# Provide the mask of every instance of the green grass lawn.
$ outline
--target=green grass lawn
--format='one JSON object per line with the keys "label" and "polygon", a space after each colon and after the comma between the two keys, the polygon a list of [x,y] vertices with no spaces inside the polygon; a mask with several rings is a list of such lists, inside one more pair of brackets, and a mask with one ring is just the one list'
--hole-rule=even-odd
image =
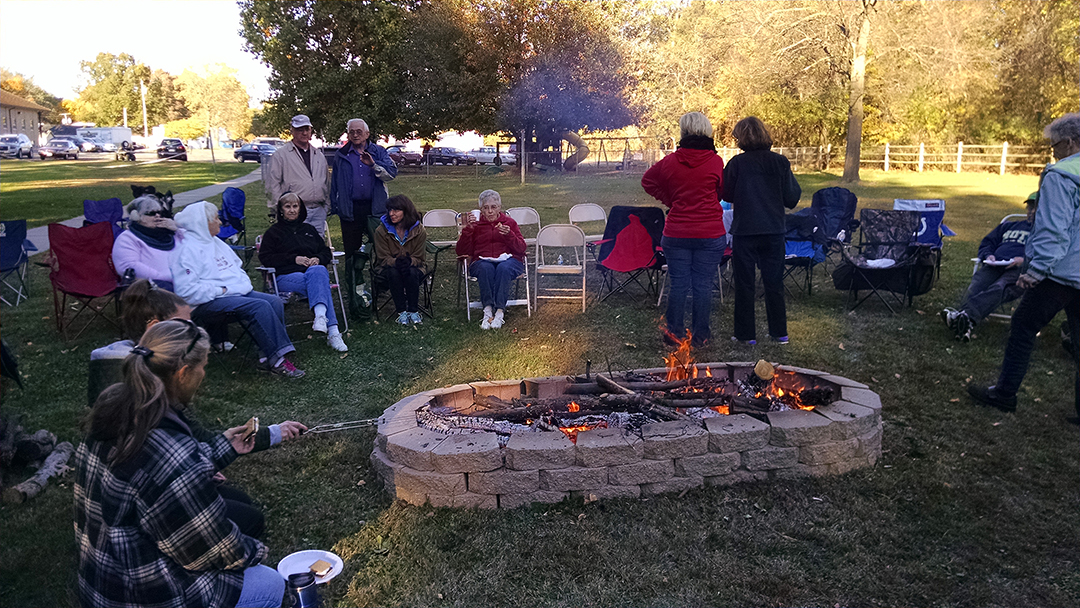
{"label": "green grass lawn", "polygon": [[0,163],[0,220],[26,219],[30,228],[83,215],[83,199],[101,200],[117,196],[126,203],[131,200],[130,184],[153,185],[162,192],[171,190],[175,193],[190,190],[245,175],[258,168],[256,164],[239,164],[230,157],[214,165],[202,162],[161,162],[149,164],[124,163],[109,160],[39,161],[3,159]]}
{"label": "green grass lawn", "polygon": [[[857,192],[861,206],[890,207],[893,198],[945,198],[947,223],[959,233],[945,245],[941,281],[895,317],[874,301],[850,314],[820,265],[813,296],[788,297],[790,346],[731,347],[731,299],[713,306],[716,344],[696,354],[701,362],[764,359],[834,372],[869,384],[882,396],[884,427],[883,454],[876,467],[835,477],[708,488],[646,500],[573,501],[492,513],[392,504],[367,463],[375,433],[372,429],[304,437],[273,451],[237,461],[225,474],[255,497],[267,515],[271,566],[293,550],[332,549],[345,560],[345,571],[321,590],[327,606],[1075,606],[1080,604],[1078,429],[1064,421],[1072,411],[1075,365],[1059,346],[1056,323],[1041,335],[1020,399],[1020,411],[1007,415],[977,407],[966,397],[965,384],[993,380],[1009,326],[994,320],[979,326],[971,344],[956,343],[935,313],[956,303],[971,276],[970,259],[983,235],[1006,213],[1018,212],[1038,180],[1033,176],[865,171]],[[571,303],[543,303],[531,318],[513,308],[503,331],[482,332],[455,302],[456,277],[450,264],[439,265],[435,318],[414,330],[389,323],[357,323],[349,333],[347,357],[332,351],[305,326],[307,311],[288,309],[299,363],[309,374],[295,383],[260,375],[249,369],[234,374],[235,354],[213,361],[193,408],[206,425],[223,429],[257,414],[265,422],[294,419],[313,424],[374,417],[401,397],[421,390],[474,380],[580,373],[589,359],[596,369],[657,366],[664,352],[657,329],[663,311],[646,297],[613,298],[582,313]],[[93,326],[79,341],[62,342],[51,324],[52,309],[46,273],[33,267],[31,300],[3,313],[3,336],[19,356],[27,390],[3,383],[3,411],[21,413],[26,428],[50,428],[63,439],[77,442],[79,418],[84,414],[88,351],[113,339],[106,325]],[[70,481],[65,481],[25,506],[0,505],[0,606],[75,605]],[[422,208],[470,209],[483,188],[501,190],[505,207],[529,205],[538,208],[545,223],[564,221],[572,203],[650,204],[636,176],[613,174],[544,175],[520,185],[515,174],[482,176],[461,172],[435,178],[403,173],[390,192],[408,194]],[[260,182],[249,185],[249,230],[256,235],[265,229]],[[806,206],[814,190],[837,183],[832,173],[799,174]],[[765,335],[764,306],[758,306],[759,335]],[[6,473],[5,485],[28,472]]]}

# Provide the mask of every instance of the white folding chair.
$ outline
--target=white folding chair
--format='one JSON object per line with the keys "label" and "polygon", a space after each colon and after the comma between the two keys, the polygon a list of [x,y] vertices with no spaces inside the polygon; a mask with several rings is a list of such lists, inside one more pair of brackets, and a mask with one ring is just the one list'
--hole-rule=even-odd
{"label": "white folding chair", "polygon": [[[339,321],[342,325],[342,333],[348,332],[348,310],[345,305],[340,281],[337,269],[344,252],[336,251],[331,247],[332,258],[328,269],[332,274],[332,280],[330,284],[331,292],[336,291],[340,310]],[[283,294],[279,291],[276,279],[276,269],[271,267],[259,266],[255,269],[262,273],[265,290],[281,298]],[[256,253],[261,249],[262,235],[257,235],[255,245]],[[326,241],[330,245],[330,236],[328,227],[324,234]]]}
{"label": "white folding chair", "polygon": [[569,211],[569,223],[573,225],[577,225],[581,223],[598,222],[604,222],[600,234],[586,234],[586,243],[593,243],[603,238],[603,229],[606,225],[607,217],[606,211],[599,205],[592,203],[575,204]]}
{"label": "white folding chair", "polygon": [[[586,307],[586,267],[585,256],[586,236],[580,228],[571,224],[550,224],[540,230],[537,237],[537,255],[535,269],[535,297],[538,305],[539,299],[577,299],[579,290],[583,313]],[[552,287],[542,288],[541,277],[557,275],[565,275],[581,275],[581,288]],[[567,254],[573,251],[577,264],[566,263]],[[565,263],[561,264],[551,258],[556,255]]]}
{"label": "white folding chair", "polygon": [[[445,229],[454,228],[460,235],[459,213],[450,209],[434,209],[425,213],[422,219],[422,224],[431,236],[431,229]],[[430,243],[441,250],[454,246],[456,244],[456,240],[429,240]]]}
{"label": "white folding chair", "polygon": [[[471,309],[482,309],[483,305],[479,300],[473,301],[471,298],[470,285],[476,283],[477,279],[469,274],[469,265],[466,259],[462,259],[460,264],[465,293],[467,320],[471,321]],[[532,304],[530,294],[528,257],[526,256],[523,273],[517,277],[516,281],[524,280],[525,290],[525,298],[507,299],[507,306],[525,306],[527,309],[527,315],[531,317]],[[519,286],[514,288],[519,289]]]}
{"label": "white folding chair", "polygon": [[522,231],[523,236],[527,246],[535,246],[536,241],[536,237],[525,237],[526,232],[525,227],[535,225],[537,234],[541,228],[541,221],[538,213],[533,207],[517,207],[506,210],[507,215],[514,219]]}

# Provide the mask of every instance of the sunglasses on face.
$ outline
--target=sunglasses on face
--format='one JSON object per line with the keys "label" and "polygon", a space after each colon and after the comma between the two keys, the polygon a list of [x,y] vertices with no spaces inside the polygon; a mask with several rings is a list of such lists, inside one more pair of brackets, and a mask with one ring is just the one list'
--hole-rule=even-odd
{"label": "sunglasses on face", "polygon": [[149,217],[158,217],[171,218],[171,213],[166,210],[162,209],[163,210],[157,210],[144,213],[143,215]]}

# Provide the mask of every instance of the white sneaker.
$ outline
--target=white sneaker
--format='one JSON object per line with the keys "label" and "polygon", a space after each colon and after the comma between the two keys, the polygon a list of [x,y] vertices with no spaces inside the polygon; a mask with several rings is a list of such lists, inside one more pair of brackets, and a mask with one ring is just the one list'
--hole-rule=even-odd
{"label": "white sneaker", "polygon": [[411,323],[415,325],[422,324],[422,315],[418,312],[410,312],[409,315]]}
{"label": "white sneaker", "polygon": [[408,325],[410,320],[408,312],[402,311],[397,318],[396,323],[403,325]]}
{"label": "white sneaker", "polygon": [[328,320],[326,316],[316,316],[313,322],[312,329],[316,332],[323,333],[327,333],[328,329]]}
{"label": "white sneaker", "polygon": [[328,337],[327,340],[328,345],[336,351],[341,352],[348,352],[348,347],[344,342],[342,337],[340,333]]}
{"label": "white sneaker", "polygon": [[485,313],[483,320],[481,324],[481,329],[488,330],[492,328],[493,317],[492,317]]}
{"label": "white sneaker", "polygon": [[493,329],[498,329],[502,327],[504,323],[504,312],[500,308],[495,314],[489,326]]}
{"label": "white sneaker", "polygon": [[226,341],[221,343],[213,345],[212,350],[219,353],[231,351],[234,347],[234,344],[228,341]]}

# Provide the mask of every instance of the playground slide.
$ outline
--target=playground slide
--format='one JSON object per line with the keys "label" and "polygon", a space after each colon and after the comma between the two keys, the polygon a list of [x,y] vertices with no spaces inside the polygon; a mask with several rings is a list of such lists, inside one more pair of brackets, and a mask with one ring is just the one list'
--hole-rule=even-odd
{"label": "playground slide", "polygon": [[565,171],[575,171],[578,164],[586,159],[589,153],[589,149],[582,138],[578,134],[568,131],[561,133],[561,138],[567,141],[575,147],[575,152],[566,159],[563,166]]}

